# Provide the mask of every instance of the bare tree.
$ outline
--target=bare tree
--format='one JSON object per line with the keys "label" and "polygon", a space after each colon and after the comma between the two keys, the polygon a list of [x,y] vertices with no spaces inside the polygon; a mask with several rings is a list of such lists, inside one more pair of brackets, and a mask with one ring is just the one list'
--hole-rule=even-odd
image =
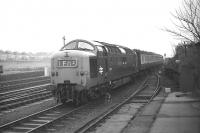
{"label": "bare tree", "polygon": [[166,28],[164,30],[170,33],[175,36],[184,41],[188,41],[192,43],[200,42],[200,0],[183,0],[183,6],[174,12],[176,13],[171,15],[176,19],[176,24],[174,21],[173,24],[174,24],[176,29],[175,30]]}

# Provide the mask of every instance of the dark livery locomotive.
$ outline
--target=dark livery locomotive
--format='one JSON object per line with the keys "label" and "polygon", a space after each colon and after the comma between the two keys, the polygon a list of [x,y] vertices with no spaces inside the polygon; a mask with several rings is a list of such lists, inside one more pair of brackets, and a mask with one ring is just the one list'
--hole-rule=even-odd
{"label": "dark livery locomotive", "polygon": [[97,41],[90,41],[78,39],[72,41],[68,43],[56,54],[52,57],[51,62],[51,81],[54,95],[60,102],[65,102],[70,100],[76,104],[87,102],[88,98],[94,98],[106,93],[110,89],[117,87],[126,83],[130,81],[138,72],[158,66],[162,64],[163,60],[162,56],[157,54],[136,50],[132,50],[126,47]]}

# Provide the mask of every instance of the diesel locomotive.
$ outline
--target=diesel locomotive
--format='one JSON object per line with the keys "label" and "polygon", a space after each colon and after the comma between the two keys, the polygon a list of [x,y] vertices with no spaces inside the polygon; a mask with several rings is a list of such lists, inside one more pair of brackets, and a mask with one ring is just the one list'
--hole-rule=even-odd
{"label": "diesel locomotive", "polygon": [[92,99],[104,94],[111,89],[115,88],[128,82],[136,75],[142,71],[160,66],[163,62],[163,57],[160,55],[154,53],[137,50],[132,50],[129,48],[123,46],[97,41],[91,41],[79,39],[71,41],[63,46],[60,51],[55,54],[51,59],[51,78],[52,90],[54,95],[58,101],[63,103],[67,101],[71,101],[77,105],[84,103],[88,101],[88,99]]}

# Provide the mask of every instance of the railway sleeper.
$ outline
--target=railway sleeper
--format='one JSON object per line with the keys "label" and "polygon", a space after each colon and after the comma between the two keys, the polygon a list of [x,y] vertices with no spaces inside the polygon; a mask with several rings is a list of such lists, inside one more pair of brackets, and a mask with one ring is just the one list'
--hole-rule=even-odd
{"label": "railway sleeper", "polygon": [[0,93],[1,93],[13,90],[21,88],[26,88],[27,87],[39,85],[44,84],[46,84],[50,82],[50,80],[44,80],[42,81],[36,81],[29,83],[25,83],[14,85],[8,86],[1,88],[0,89]]}
{"label": "railway sleeper", "polygon": [[136,99],[149,99],[153,96],[151,95],[145,95],[141,94],[143,95],[137,95],[133,98]]}
{"label": "railway sleeper", "polygon": [[35,81],[48,80],[50,81],[50,77],[45,76],[42,76],[38,77],[34,77],[22,79],[8,81],[4,81],[0,82],[0,88],[3,87],[14,85],[24,83],[31,82]]}
{"label": "railway sleeper", "polygon": [[51,92],[43,91],[38,92],[29,94],[25,94],[20,96],[17,96],[13,98],[11,98],[4,100],[0,101],[0,104],[3,105],[11,103],[16,102],[20,100],[29,99],[35,97],[41,96],[42,95],[51,94]]}
{"label": "railway sleeper", "polygon": [[1,112],[2,111],[11,109],[21,106],[28,104],[29,104],[43,100],[48,98],[52,97],[52,94],[50,93],[45,93],[47,94],[42,94],[42,97],[41,95],[39,96],[33,96],[31,100],[29,96],[29,99],[25,99],[22,101],[17,100],[19,101],[17,102],[16,102],[4,105],[0,107]]}

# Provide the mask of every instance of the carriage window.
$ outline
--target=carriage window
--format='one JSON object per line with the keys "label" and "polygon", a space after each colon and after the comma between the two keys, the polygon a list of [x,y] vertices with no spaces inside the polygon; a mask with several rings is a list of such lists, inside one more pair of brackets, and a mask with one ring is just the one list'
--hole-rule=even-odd
{"label": "carriage window", "polygon": [[107,56],[108,50],[105,46],[102,46],[103,51],[103,55],[106,56]]}
{"label": "carriage window", "polygon": [[119,47],[120,50],[122,54],[126,54],[126,51],[124,49]]}
{"label": "carriage window", "polygon": [[85,50],[94,50],[94,47],[91,45],[85,42],[78,42],[78,49]]}
{"label": "carriage window", "polygon": [[76,41],[72,42],[63,47],[61,50],[67,50],[72,49],[76,49],[76,42],[74,42]]}
{"label": "carriage window", "polygon": [[115,47],[110,46],[112,47],[110,47],[112,53],[115,53]]}
{"label": "carriage window", "polygon": [[97,46],[97,48],[99,52],[103,52],[103,48],[101,46]]}
{"label": "carriage window", "polygon": [[109,46],[106,46],[108,52],[111,52],[111,50]]}
{"label": "carriage window", "polygon": [[125,49],[126,53],[127,54],[131,55],[133,52],[129,49]]}
{"label": "carriage window", "polygon": [[118,53],[118,50],[115,46],[114,49],[115,53]]}
{"label": "carriage window", "polygon": [[118,47],[116,47],[116,53],[121,53]]}
{"label": "carriage window", "polygon": [[106,53],[110,51],[108,49],[105,45],[103,48],[104,48]]}

